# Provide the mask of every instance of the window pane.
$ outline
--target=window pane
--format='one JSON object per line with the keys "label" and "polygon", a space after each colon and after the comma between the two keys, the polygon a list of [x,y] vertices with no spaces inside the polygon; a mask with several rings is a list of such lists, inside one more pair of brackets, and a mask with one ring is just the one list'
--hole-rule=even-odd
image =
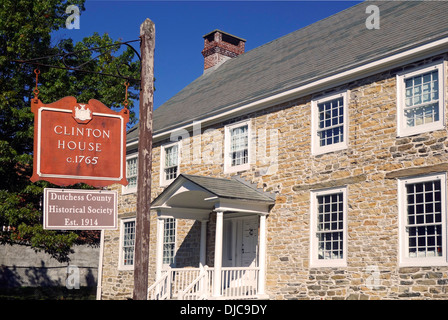
{"label": "window pane", "polygon": [[165,167],[177,166],[178,162],[178,149],[177,145],[176,145],[169,147],[165,148]]}
{"label": "window pane", "polygon": [[134,256],[135,234],[135,221],[130,221],[128,222],[124,222],[123,225],[123,238],[122,249],[123,262],[122,260],[123,265],[133,265],[134,263]]}
{"label": "window pane", "polygon": [[165,219],[164,227],[163,258],[163,263],[166,264],[170,264],[170,265],[174,263],[175,241],[175,230],[176,220],[172,218],[168,218],[170,219]]}
{"label": "window pane", "polygon": [[165,179],[167,181],[172,180],[176,178],[178,174],[178,160],[179,156],[178,151],[178,145],[174,145],[169,147],[165,147],[165,167],[164,165]]}
{"label": "window pane", "polygon": [[425,182],[415,183],[406,185],[407,199],[407,215],[408,249],[409,257],[421,257],[442,256],[441,214],[441,189],[440,180]]}
{"label": "window pane", "polygon": [[128,179],[128,184],[127,188],[137,187],[137,176],[138,162],[136,156],[135,158],[127,159],[126,173],[127,181]]}
{"label": "window pane", "polygon": [[335,194],[317,196],[318,211],[317,220],[318,248],[318,259],[342,259],[343,257],[343,193],[337,193]]}
{"label": "window pane", "polygon": [[343,98],[342,97],[335,99],[318,104],[318,116],[319,120],[318,127],[319,145],[324,146],[338,143],[343,141],[343,124],[344,120],[343,109]]}
{"label": "window pane", "polygon": [[406,123],[408,127],[413,127],[434,122],[439,121],[439,104],[438,99],[439,95],[438,90],[438,69],[430,72],[415,76],[411,78],[405,79],[405,103],[406,109],[403,111],[406,118]]}
{"label": "window pane", "polygon": [[230,130],[230,152],[231,166],[235,166],[244,164],[248,163],[248,124],[240,127],[236,128]]}

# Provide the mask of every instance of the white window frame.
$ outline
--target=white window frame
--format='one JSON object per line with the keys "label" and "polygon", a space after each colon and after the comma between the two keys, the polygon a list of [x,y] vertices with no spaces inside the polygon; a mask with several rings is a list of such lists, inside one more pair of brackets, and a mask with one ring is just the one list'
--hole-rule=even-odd
{"label": "white window frame", "polygon": [[[136,176],[138,181],[138,153],[134,153],[127,156],[126,157],[126,168],[125,173],[126,171],[126,177],[129,178],[128,173],[127,167],[128,165],[128,161],[133,159],[137,159],[137,172]],[[122,194],[126,194],[135,193],[137,190],[137,185],[131,187],[129,184],[126,186],[122,186]]]}
{"label": "white window frame", "polygon": [[[310,203],[310,267],[347,267],[347,193],[347,186],[320,190],[313,190],[310,192],[311,196]],[[317,221],[318,217],[318,204],[317,197],[327,195],[336,194],[338,193],[342,193],[343,203],[343,228],[342,232],[343,242],[343,257],[338,259],[319,259],[318,256],[318,225]]]}
{"label": "white window frame", "polygon": [[135,258],[135,238],[136,234],[134,234],[134,253],[133,258],[134,256],[133,264],[131,265],[125,265],[123,259],[124,261],[124,256],[123,252],[124,248],[123,241],[124,243],[125,227],[125,223],[132,222],[134,222],[134,232],[136,232],[135,228],[136,224],[136,218],[134,217],[132,218],[121,219],[120,224],[120,232],[119,257],[119,261],[118,266],[119,270],[134,270]]}
{"label": "white window frame", "polygon": [[[311,149],[313,155],[317,155],[331,152],[346,149],[348,146],[348,130],[349,126],[348,105],[348,96],[347,91],[344,91],[329,95],[328,95],[315,99],[311,100],[311,110],[312,108],[311,117]],[[343,118],[343,141],[329,145],[324,146],[320,146],[320,141],[318,133],[319,131],[319,114],[318,105],[339,98],[343,98]]]}
{"label": "white window frame", "polygon": [[[439,130],[445,128],[445,75],[446,63],[443,61],[439,61],[404,72],[398,73],[396,77],[397,85],[397,136],[402,137],[421,133],[431,131]],[[439,99],[438,103],[439,113],[439,120],[437,121],[412,127],[406,127],[406,118],[404,114],[405,108],[405,80],[431,71],[433,70],[438,70],[438,85]]]}
{"label": "white window frame", "polygon": [[[225,125],[225,135],[224,140],[225,138],[224,157],[224,173],[232,173],[236,172],[249,170],[251,165],[252,157],[252,137],[251,120],[246,120],[229,125]],[[232,160],[230,155],[231,145],[231,130],[244,126],[247,126],[248,130],[247,129],[248,139],[248,159],[247,163],[239,165],[232,166]]]}
{"label": "white window frame", "polygon": [[176,178],[167,180],[166,177],[165,172],[166,166],[165,168],[165,163],[166,149],[174,146],[177,145],[178,158],[177,163],[177,172],[176,177],[178,177],[180,173],[181,151],[181,145],[180,141],[173,141],[175,142],[171,142],[161,145],[160,158],[160,186],[164,187],[168,186],[171,182],[175,180],[175,179]]}
{"label": "white window frame", "polygon": [[[398,180],[398,195],[399,217],[399,266],[405,267],[408,266],[447,266],[447,246],[446,221],[447,217],[446,198],[446,173],[438,173],[429,175],[399,179]],[[407,204],[406,185],[423,182],[435,181],[436,180],[440,180],[441,190],[441,221],[442,243],[442,255],[437,257],[409,257],[409,251],[408,247],[409,243],[409,238],[407,228]]]}
{"label": "white window frame", "polygon": [[[162,265],[165,266],[175,267],[176,263],[176,258],[175,260],[177,249],[177,245],[176,247],[177,241],[177,226],[178,224],[176,219],[174,218],[165,218],[163,222],[163,235],[162,256]],[[174,245],[172,260],[172,262],[168,264],[164,262],[166,258],[165,255],[166,252],[164,248],[166,244],[165,239],[166,241],[166,235],[165,235],[167,224],[172,220],[174,224],[174,241],[169,243]]]}

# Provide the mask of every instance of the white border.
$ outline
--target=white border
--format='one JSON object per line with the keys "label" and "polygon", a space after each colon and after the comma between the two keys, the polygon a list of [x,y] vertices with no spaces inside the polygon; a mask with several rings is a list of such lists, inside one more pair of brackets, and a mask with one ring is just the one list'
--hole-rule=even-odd
{"label": "white border", "polygon": [[[347,97],[348,97],[347,91],[343,91],[345,92],[340,92],[318,98],[311,101],[311,122],[311,141],[312,155],[317,155],[331,152],[346,149],[348,148],[348,132],[349,128],[348,101]],[[318,124],[319,120],[318,115],[318,104],[324,102],[335,99],[340,98],[341,96],[343,99],[343,110],[344,114],[343,131],[343,141],[338,143],[325,146],[319,146],[319,138],[317,134]]]}
{"label": "white border", "polygon": [[[224,131],[225,131],[224,136],[224,173],[232,173],[236,172],[249,170],[252,162],[252,138],[251,119],[246,120],[231,124],[225,126]],[[230,145],[231,141],[230,136],[230,130],[240,127],[248,125],[248,161],[247,163],[235,166],[231,166],[231,161],[229,153],[230,153]]]}
{"label": "white border", "polygon": [[[398,197],[399,227],[399,243],[398,250],[399,266],[401,267],[414,266],[448,266],[447,255],[447,247],[448,243],[447,238],[446,218],[447,214],[446,199],[446,173],[440,173],[436,174],[426,175],[421,176],[398,179]],[[405,230],[407,214],[407,203],[405,191],[405,187],[407,183],[415,183],[427,181],[433,181],[436,180],[440,180],[441,184],[442,230],[442,242],[443,246],[442,248],[443,252],[441,257],[418,257],[410,258],[407,254],[408,239],[406,230]]]}
{"label": "white border", "polygon": [[[446,63],[439,59],[438,61],[415,68],[414,69],[396,74],[397,90],[397,134],[398,137],[408,136],[425,132],[439,130],[445,128],[445,73]],[[406,119],[404,115],[405,106],[405,89],[404,82],[406,78],[413,77],[430,71],[437,69],[439,78],[438,80],[439,88],[439,119],[438,121],[409,128],[406,125]]]}
{"label": "white border", "polygon": [[[178,243],[177,245],[178,235],[178,219],[177,219],[173,217],[166,217],[163,221],[163,235],[162,240],[163,244],[162,249],[162,256],[161,254],[162,260],[162,268],[171,267],[171,268],[175,268],[177,264],[176,258],[178,249]],[[164,258],[163,254],[164,252],[163,247],[165,244],[165,234],[166,224],[168,220],[168,219],[172,219],[174,222],[174,245],[173,260],[172,264],[167,264],[163,263]]]}
{"label": "white border", "polygon": [[182,140],[178,141],[175,141],[167,143],[164,144],[160,146],[160,179],[159,184],[161,187],[165,187],[171,184],[175,179],[167,180],[166,181],[164,171],[165,169],[165,153],[166,153],[165,149],[172,146],[177,145],[178,156],[177,173],[176,177],[179,176],[180,172],[181,156],[181,142]]}
{"label": "white border", "polygon": [[131,217],[129,218],[121,218],[120,221],[120,227],[119,248],[119,255],[118,266],[118,270],[134,270],[135,260],[135,243],[136,239],[134,239],[134,263],[131,265],[124,265],[123,262],[123,250],[124,230],[124,223],[134,221],[135,223],[135,228],[136,226],[136,217]]}
{"label": "white border", "polygon": [[67,109],[59,109],[47,107],[41,107],[38,111],[38,124],[37,151],[36,149],[37,157],[37,164],[36,173],[39,177],[46,178],[44,177],[52,178],[73,179],[96,180],[119,181],[123,180],[124,172],[123,158],[124,146],[124,120],[122,116],[118,115],[114,115],[102,113],[93,112],[91,116],[101,116],[106,117],[119,118],[120,120],[120,176],[118,177],[84,176],[69,175],[53,174],[45,174],[41,172],[41,142],[42,115],[42,111],[46,110],[58,112],[72,113],[74,111]]}
{"label": "white border", "polygon": [[[43,228],[50,230],[116,230],[118,226],[117,224],[118,214],[118,195],[117,191],[109,190],[96,190],[74,189],[68,189],[48,188],[44,188],[43,207]],[[50,191],[57,192],[64,192],[71,193],[69,192],[83,193],[104,194],[108,194],[113,196],[114,204],[113,222],[113,226],[102,226],[95,228],[90,227],[92,226],[48,226],[48,195]]]}
{"label": "white border", "polygon": [[[323,267],[347,267],[347,244],[348,240],[347,223],[347,186],[343,187],[339,187],[320,190],[314,190],[310,191],[310,261],[310,268]],[[343,193],[343,259],[317,259],[317,248],[318,244],[317,237],[317,202],[316,200],[317,196],[324,195],[332,194],[336,193]]]}
{"label": "white border", "polygon": [[[122,195],[134,193],[137,191],[137,186],[130,188],[129,186],[129,182],[128,180],[128,185],[124,186],[122,186]],[[126,156],[126,166],[125,164],[126,179],[130,178],[127,175],[127,166],[128,160],[135,158],[137,158],[137,168],[138,166],[138,153],[133,153],[131,154]],[[137,184],[138,182],[138,167],[137,169]]]}

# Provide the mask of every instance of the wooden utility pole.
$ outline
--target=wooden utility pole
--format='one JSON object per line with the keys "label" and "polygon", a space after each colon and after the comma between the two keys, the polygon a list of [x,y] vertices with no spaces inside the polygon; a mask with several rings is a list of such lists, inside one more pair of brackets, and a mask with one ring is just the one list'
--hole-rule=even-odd
{"label": "wooden utility pole", "polygon": [[151,192],[152,149],[152,137],[153,105],[154,85],[153,87],[154,71],[155,24],[149,19],[146,19],[141,25],[140,29],[141,45],[141,86],[139,106],[139,131],[138,154],[138,169],[136,219],[135,242],[134,281],[134,285],[133,300],[146,300],[148,287],[149,248],[150,232],[150,214]]}

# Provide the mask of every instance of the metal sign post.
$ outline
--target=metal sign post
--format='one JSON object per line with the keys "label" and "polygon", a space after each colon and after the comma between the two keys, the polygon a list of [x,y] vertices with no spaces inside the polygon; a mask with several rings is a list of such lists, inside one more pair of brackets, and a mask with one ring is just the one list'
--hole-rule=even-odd
{"label": "metal sign post", "polygon": [[134,280],[134,285],[133,300],[147,300],[148,278],[149,254],[150,222],[151,184],[152,156],[152,120],[154,87],[153,83],[154,75],[154,56],[155,34],[155,25],[150,19],[146,19],[141,25],[140,29],[141,45],[141,90],[140,95],[138,161],[137,201],[135,251]]}

